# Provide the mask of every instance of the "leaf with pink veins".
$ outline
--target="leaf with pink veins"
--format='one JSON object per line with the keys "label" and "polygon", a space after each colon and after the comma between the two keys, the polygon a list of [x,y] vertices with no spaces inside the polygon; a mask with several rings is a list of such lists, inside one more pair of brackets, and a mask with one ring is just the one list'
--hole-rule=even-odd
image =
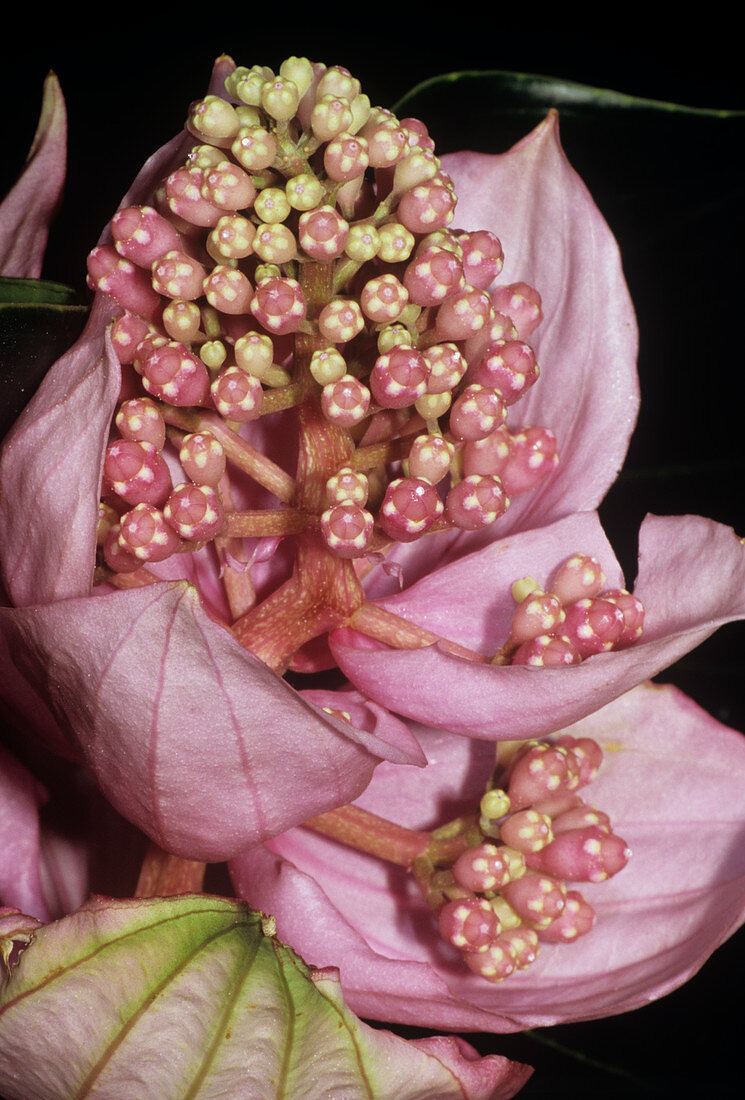
{"label": "leaf with pink veins", "polygon": [[194,589],[184,582],[163,582],[142,588],[22,609],[0,608],[0,622],[9,654],[8,681],[43,686],[51,713],[112,804],[166,850],[191,859],[219,861],[306,818],[350,801],[363,790],[380,758],[422,763],[421,751],[403,723],[375,705],[354,705],[349,721],[326,713],[300,696],[206,614]]}
{"label": "leaf with pink veins", "polygon": [[[383,648],[355,631],[343,630],[332,633],[329,640],[336,661],[354,685],[372,699],[409,718],[470,736],[501,740],[534,737],[574,722],[657,673],[700,644],[723,624],[745,617],[745,549],[731,528],[700,517],[647,517],[640,528],[639,572],[634,590],[646,609],[642,639],[627,648],[594,656],[575,666],[559,668],[531,668],[472,662],[444,651],[438,644],[410,650]],[[505,641],[515,605],[509,590],[513,581],[528,575],[545,584],[559,565],[580,548],[599,558],[610,588],[621,583],[620,570],[594,512],[563,519],[547,527],[516,534],[439,569],[398,596],[379,601],[382,607],[446,638],[492,656]]]}
{"label": "leaf with pink veins", "polygon": [[[0,934],[11,958],[10,976],[0,984],[0,1087],[8,1100],[62,1100],[73,1095],[104,1098],[151,1095],[167,1100],[185,1097],[317,1100],[332,1096],[362,1100],[510,1100],[530,1076],[530,1068],[494,1055],[482,1059],[466,1042],[449,1036],[409,1042],[358,1021],[344,1004],[336,970],[310,970],[297,955],[274,937],[270,925],[242,904],[215,897],[188,896],[122,901],[95,897],[70,917],[40,928],[21,915],[9,914],[0,920]],[[55,1019],[54,1027],[39,1030],[42,1019]]]}
{"label": "leaf with pink veins", "polygon": [[41,272],[50,224],[58,208],[65,178],[67,129],[64,98],[56,75],[50,72],[44,83],[42,106],[37,130],[21,176],[0,205],[0,274],[6,277],[25,278],[38,278]]}
{"label": "leaf with pink veins", "polygon": [[[489,229],[502,241],[505,257],[504,268],[492,288],[525,281],[541,293],[544,319],[528,341],[534,347],[541,372],[538,382],[509,411],[508,424],[514,431],[524,426],[546,426],[557,436],[559,463],[554,472],[527,494],[515,496],[503,517],[481,531],[432,536],[409,545],[395,547],[387,560],[401,563],[406,584],[427,573],[438,560],[452,560],[513,532],[547,524],[570,513],[595,509],[615,480],[625,457],[640,405],[636,365],[638,345],[636,317],[624,277],[617,242],[581,178],[569,163],[560,142],[558,115],[553,110],[540,125],[505,154],[455,153],[442,157],[443,168],[453,179],[458,196],[454,225],[461,229]],[[394,583],[376,572],[367,587],[373,595],[394,590]]]}
{"label": "leaf with pink veins", "polygon": [[[438,934],[436,921],[409,874],[306,829],[297,829],[231,862],[235,889],[253,905],[273,911],[281,937],[318,965],[332,959],[339,968],[346,1001],[361,1015],[410,1025],[504,1032],[606,1016],[635,1009],[681,986],[745,920],[745,741],[740,734],[721,725],[675,688],[642,685],[564,732],[597,740],[605,755],[598,778],[586,790],[586,798],[605,811],[634,854],[618,875],[600,884],[580,883],[582,893],[598,913],[595,928],[572,944],[542,944],[537,962],[495,986],[472,974]],[[357,805],[412,829],[431,829],[476,806],[495,765],[492,746],[413,726],[430,762],[424,771],[382,764]]]}

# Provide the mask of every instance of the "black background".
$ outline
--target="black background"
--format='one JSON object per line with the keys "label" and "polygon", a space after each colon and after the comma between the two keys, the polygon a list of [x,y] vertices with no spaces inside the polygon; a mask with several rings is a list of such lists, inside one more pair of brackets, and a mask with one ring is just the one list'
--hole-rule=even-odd
{"label": "black background", "polygon": [[[386,26],[382,9],[345,15],[339,8],[298,19],[291,7],[246,5],[246,14],[212,18],[209,9],[170,6],[167,15],[138,7],[72,10],[37,23],[21,12],[18,28],[0,47],[3,155],[0,159],[0,194],[13,183],[34,132],[44,74],[53,67],[67,97],[70,128],[68,190],[50,242],[44,275],[74,285],[84,294],[84,258],[145,158],[180,128],[189,102],[203,94],[213,58],[225,50],[241,65],[260,62],[275,66],[292,53],[348,66],[375,103],[391,105],[416,83],[447,71],[499,69],[538,73],[692,107],[745,108],[736,43],[717,25],[651,29],[648,20],[629,11],[602,37],[589,23],[551,27],[537,17],[512,21],[494,8],[434,25],[433,11],[405,9]],[[743,369],[742,318],[742,127],[693,129],[689,140],[671,117],[672,144],[650,133],[639,146],[630,132],[616,144],[599,130],[594,141],[586,123],[562,123],[563,143],[619,238],[641,328],[642,414],[623,475],[602,508],[603,519],[631,581],[634,574],[636,530],[645,512],[705,514],[744,532],[742,403],[737,389]],[[522,1097],[686,1097],[727,1095],[741,1064],[742,1011],[739,1006],[745,939],[742,933],[719,951],[685,988],[642,1010],[612,1019],[553,1029],[538,1036],[469,1036],[481,1053],[504,1053],[537,1067]],[[745,694],[742,688],[745,627],[731,626],[661,678],[679,685],[721,720],[745,730]],[[478,130],[478,104],[460,101],[427,121],[441,153],[457,147],[456,138]],[[481,149],[500,152],[530,126],[514,122],[482,138]],[[581,1053],[583,1060],[545,1044],[558,1044]],[[701,204],[684,212],[688,198],[699,195]]]}

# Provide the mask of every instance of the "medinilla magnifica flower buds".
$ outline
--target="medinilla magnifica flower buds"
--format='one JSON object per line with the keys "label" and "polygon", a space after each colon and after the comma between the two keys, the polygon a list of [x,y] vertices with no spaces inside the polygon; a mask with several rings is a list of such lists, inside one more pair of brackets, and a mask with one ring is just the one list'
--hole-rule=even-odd
{"label": "medinilla magnifica flower buds", "polygon": [[[501,982],[516,971],[530,966],[537,958],[540,943],[569,944],[591,931],[596,921],[594,909],[574,886],[577,882],[600,883],[623,870],[631,855],[628,845],[614,833],[608,815],[585,803],[575,791],[595,779],[603,754],[595,740],[565,736],[554,742],[535,742],[518,749],[508,766],[497,769],[493,782],[505,783],[505,789],[495,786],[482,797],[476,819],[468,815],[434,832],[434,843],[414,867],[418,883],[437,916],[440,935],[461,952],[468,969],[491,982]],[[457,852],[459,836],[463,847],[454,859],[442,845],[452,844]]]}

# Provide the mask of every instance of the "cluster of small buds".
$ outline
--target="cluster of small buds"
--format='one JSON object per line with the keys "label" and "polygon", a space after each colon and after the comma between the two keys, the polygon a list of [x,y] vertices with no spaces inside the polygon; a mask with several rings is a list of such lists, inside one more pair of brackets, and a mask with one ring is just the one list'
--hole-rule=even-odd
{"label": "cluster of small buds", "polygon": [[[245,424],[280,409],[314,402],[330,432],[347,431],[348,452],[376,441],[375,489],[366,508],[352,497],[334,500],[293,528],[319,530],[328,551],[341,558],[365,556],[374,548],[451,527],[474,531],[499,519],[516,493],[528,492],[550,473],[558,461],[554,436],[547,427],[507,428],[508,411],[538,379],[538,365],[528,339],[541,320],[540,296],[528,284],[495,285],[503,264],[502,246],[492,231],[454,229],[456,195],[424,124],[372,105],[347,69],[290,56],[275,72],[265,66],[237,67],[226,78],[224,95],[209,94],[191,106],[185,127],[195,142],[184,163],[169,172],[147,204],[120,209],[110,223],[110,240],[90,252],[89,284],[114,298],[122,313],[112,328],[113,345],[126,373],[126,399],[115,420],[121,436],[109,448],[104,482],[106,503],[117,513],[116,551],[109,531],[103,541],[105,562],[117,573],[220,536],[225,521],[220,483],[244,449],[233,439]],[[184,466],[182,439],[211,429],[228,448],[211,458],[215,437],[199,455],[207,475],[190,456]],[[164,448],[181,457],[187,490],[170,484],[174,464],[163,459]],[[123,522],[128,510],[145,506],[134,520]],[[357,469],[373,469],[358,454]],[[178,509],[168,499],[178,489]]]}
{"label": "cluster of small buds", "polygon": [[594,781],[603,760],[601,747],[592,739],[563,736],[552,742],[526,742],[515,754],[499,785],[487,791],[481,801],[476,831],[469,832],[469,844],[448,867],[438,866],[419,882],[437,916],[439,931],[445,940],[460,951],[469,970],[491,982],[499,982],[536,961],[541,944],[570,944],[593,929],[596,913],[575,886],[579,883],[599,884],[622,870],[631,854],[625,842],[614,833],[608,815],[584,802],[576,791]]}
{"label": "cluster of small buds", "polygon": [[155,403],[150,398],[133,398],[122,403],[115,419],[122,438],[111,442],[106,449],[103,474],[104,485],[121,505],[120,511],[108,504],[99,511],[99,540],[106,563],[116,573],[134,572],[146,563],[162,561],[183,549],[192,549],[219,536],[225,527],[225,515],[217,486],[225,471],[226,461],[224,450],[218,440],[207,431],[184,436],[180,452],[181,465],[189,480],[174,486],[169,467],[162,453],[166,439],[166,425]]}
{"label": "cluster of small buds", "polygon": [[564,562],[556,572],[546,593],[534,579],[527,577],[515,582],[511,590],[517,606],[513,616],[509,638],[499,657],[505,663],[543,667],[577,664],[592,655],[629,646],[638,640],[643,633],[644,608],[639,598],[624,589],[604,590],[605,577],[597,559],[577,552]]}

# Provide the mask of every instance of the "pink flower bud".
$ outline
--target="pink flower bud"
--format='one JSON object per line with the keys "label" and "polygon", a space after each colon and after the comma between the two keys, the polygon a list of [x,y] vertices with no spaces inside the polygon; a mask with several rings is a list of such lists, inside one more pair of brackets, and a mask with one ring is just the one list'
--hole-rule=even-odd
{"label": "pink flower bud", "polygon": [[510,663],[514,665],[525,665],[533,667],[548,667],[567,666],[580,663],[582,659],[579,653],[568,639],[560,636],[541,634],[535,638],[520,645],[516,651],[512,654]]}
{"label": "pink flower bud", "polygon": [[625,623],[621,611],[615,604],[599,598],[579,600],[566,609],[566,617],[562,630],[583,657],[610,650],[619,639],[624,629]]}
{"label": "pink flower bud", "polygon": [[383,407],[396,409],[408,407],[426,392],[429,370],[427,362],[423,355],[414,348],[399,346],[376,360],[370,375],[369,383],[374,399]]}
{"label": "pink flower bud", "polygon": [[397,478],[388,485],[380,512],[380,524],[387,535],[396,541],[407,542],[415,540],[426,532],[443,512],[443,505],[434,487],[420,478]]}
{"label": "pink flower bud", "polygon": [[301,214],[298,225],[298,238],[300,246],[308,256],[322,262],[337,258],[343,253],[349,233],[349,224],[332,206],[326,205]]}
{"label": "pink flower bud", "polygon": [[189,406],[205,404],[209,393],[209,376],[204,363],[183,344],[177,341],[146,341],[138,348],[135,366],[142,375],[143,386],[154,397],[175,406]]}
{"label": "pink flower bud", "polygon": [[163,504],[171,489],[170,472],[157,447],[150,442],[123,439],[111,443],[107,446],[104,462],[104,479],[114,492],[129,504],[135,505],[142,502],[157,505]]}
{"label": "pink flower bud", "polygon": [[444,939],[463,952],[478,952],[487,948],[499,931],[500,927],[494,910],[485,898],[467,897],[447,902],[438,915],[439,930]]}
{"label": "pink flower bud", "polygon": [[236,366],[227,368],[221,372],[211,385],[212,400],[216,409],[227,420],[244,422],[256,419],[261,415],[264,396],[263,388],[259,379]]}
{"label": "pink flower bud", "polygon": [[485,438],[502,425],[506,414],[506,409],[499,391],[474,384],[466,387],[454,402],[450,415],[450,432],[457,439],[468,442]]}
{"label": "pink flower bud", "polygon": [[164,254],[152,264],[152,284],[157,293],[175,300],[194,300],[201,296],[203,282],[206,276],[205,268],[196,260],[179,250],[173,250]]}
{"label": "pink flower bud", "polygon": [[595,558],[581,554],[575,554],[560,566],[555,575],[551,585],[551,590],[563,606],[569,605],[583,598],[592,598],[600,593],[605,582],[605,577],[599,562]]}
{"label": "pink flower bud", "polygon": [[345,500],[334,505],[322,513],[320,519],[320,528],[327,546],[337,557],[352,558],[364,554],[367,550],[373,535],[374,527],[374,517],[354,500]]}
{"label": "pink flower bud", "polygon": [[495,235],[487,230],[478,230],[457,235],[463,250],[463,266],[466,281],[469,285],[486,290],[501,272],[504,258],[501,243]]}
{"label": "pink flower bud", "polygon": [[507,405],[513,405],[534,384],[540,374],[532,348],[523,342],[512,340],[500,340],[490,344],[469,374],[470,381],[498,389]]}
{"label": "pink flower bud", "polygon": [[472,531],[481,529],[496,521],[507,509],[509,502],[500,479],[491,475],[470,475],[456,483],[448,492],[445,503],[445,513],[448,520],[462,530]]}
{"label": "pink flower bud", "polygon": [[181,537],[193,541],[204,541],[212,539],[221,533],[225,525],[225,519],[221,500],[212,486],[183,483],[176,487],[170,495],[163,510],[164,518]]}
{"label": "pink flower bud", "polygon": [[435,324],[435,331],[440,340],[463,340],[475,335],[483,328],[489,319],[492,311],[490,299],[486,293],[475,288],[466,286],[450,295],[438,309]]}
{"label": "pink flower bud", "polygon": [[257,288],[250,305],[251,311],[258,322],[272,334],[283,335],[297,331],[305,320],[306,314],[306,304],[299,282],[290,278],[270,278],[262,281]]}
{"label": "pink flower bud", "polygon": [[464,960],[469,969],[480,977],[490,982],[497,983],[510,976],[516,968],[512,946],[509,941],[503,941],[501,937],[497,937],[485,951],[478,953],[469,953],[464,955]]}
{"label": "pink flower bud", "polygon": [[491,299],[495,309],[510,318],[514,323],[521,340],[526,340],[538,326],[542,320],[541,299],[540,295],[536,289],[523,282],[497,287],[491,292]]}
{"label": "pink flower bud", "polygon": [[109,224],[117,253],[149,271],[153,263],[168,252],[182,250],[184,245],[183,237],[172,224],[151,206],[137,206],[119,209]]}
{"label": "pink flower bud", "polygon": [[210,432],[204,431],[184,436],[179,454],[180,461],[185,473],[196,484],[202,484],[216,487],[226,471],[226,458],[223,446]]}
{"label": "pink flower bud", "polygon": [[459,856],[453,865],[452,872],[457,883],[467,890],[474,892],[498,890],[509,881],[511,874],[511,862],[502,848],[490,843],[484,843],[474,848],[469,848]]}
{"label": "pink flower bud", "polygon": [[623,839],[597,826],[587,826],[580,829],[574,829],[563,832],[544,848],[526,857],[526,861],[530,867],[572,881],[601,882],[614,875],[624,867],[632,854]]}
{"label": "pink flower bud", "polygon": [[[501,894],[512,908],[528,926],[538,930],[546,927],[560,916],[565,908],[567,893],[564,883],[548,875],[530,872],[506,884],[501,890]],[[527,857],[527,862],[537,857]]]}
{"label": "pink flower bud", "polygon": [[392,323],[399,319],[409,300],[408,291],[393,274],[385,274],[374,278],[368,281],[363,288],[360,297],[360,304],[365,315],[373,321],[379,324]]}
{"label": "pink flower bud", "polygon": [[166,436],[166,425],[155,403],[148,398],[135,398],[122,403],[115,417],[115,422],[118,429],[123,438],[151,443],[160,451],[164,447]]}
{"label": "pink flower bud", "polygon": [[591,931],[595,924],[596,918],[595,910],[589,905],[578,891],[568,891],[564,910],[560,916],[545,928],[541,929],[537,932],[537,938],[540,942],[563,944],[572,943],[580,937]]}
{"label": "pink flower bud", "polygon": [[323,337],[333,343],[345,343],[352,339],[360,333],[364,327],[364,319],[359,304],[353,299],[334,299],[323,308],[317,320],[319,331]]}
{"label": "pink flower bud", "polygon": [[443,228],[452,222],[456,203],[456,199],[451,190],[436,178],[420,184],[407,191],[400,200],[397,213],[402,224],[413,233],[427,233],[438,228]]}
{"label": "pink flower bud", "polygon": [[341,379],[327,384],[322,388],[321,399],[322,410],[326,419],[343,427],[350,427],[360,422],[367,414],[371,396],[367,387],[352,375],[344,375]]}
{"label": "pink flower bud", "polygon": [[178,550],[181,541],[173,529],[165,520],[163,513],[152,505],[147,503],[140,503],[120,518],[119,544],[121,548],[129,552],[142,562],[157,562],[165,560]]}

